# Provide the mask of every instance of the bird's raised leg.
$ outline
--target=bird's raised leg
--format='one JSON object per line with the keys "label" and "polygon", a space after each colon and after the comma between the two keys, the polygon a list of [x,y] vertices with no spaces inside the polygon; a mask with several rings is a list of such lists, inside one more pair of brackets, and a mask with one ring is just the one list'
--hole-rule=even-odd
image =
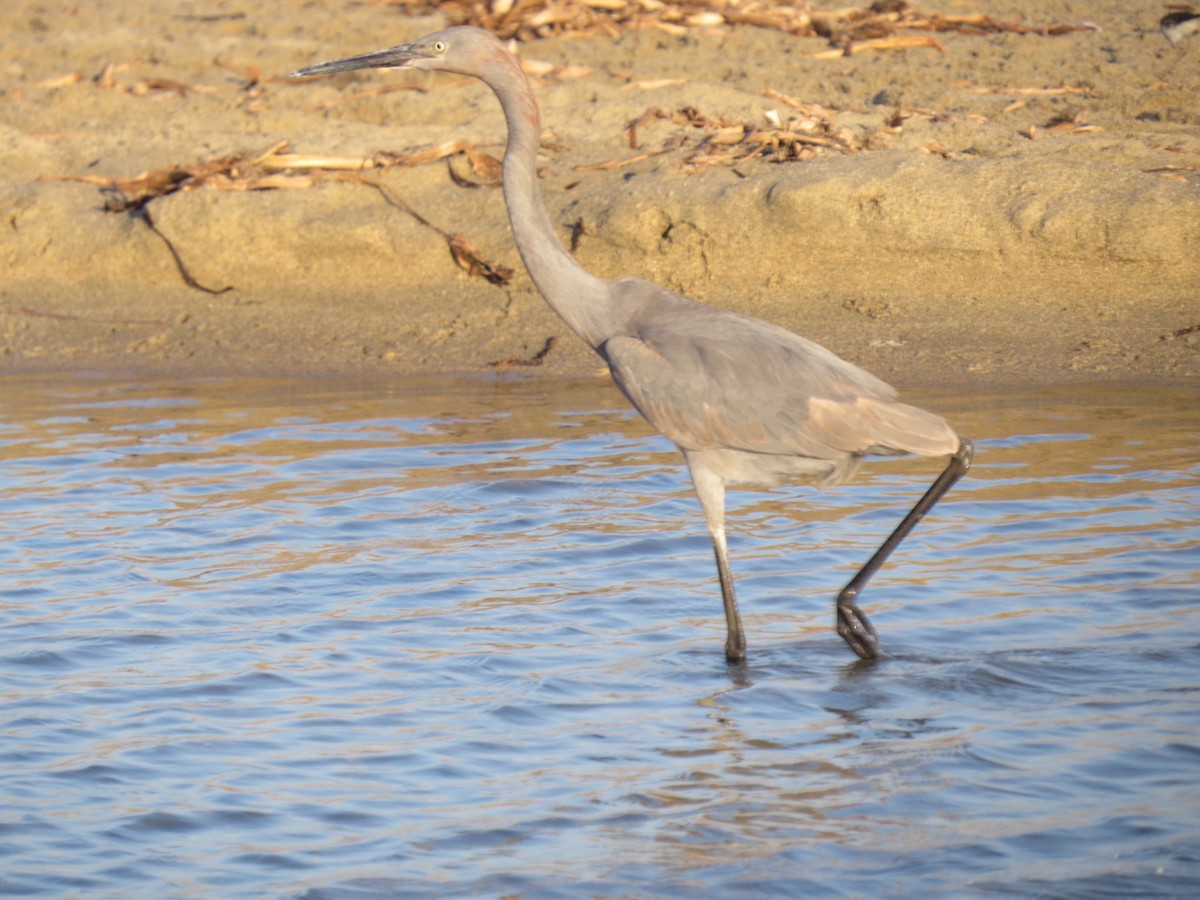
{"label": "bird's raised leg", "polygon": [[729,567],[724,524],[725,484],[721,478],[692,457],[688,457],[693,483],[701,504],[712,539],[722,594],[727,624],[726,658],[731,663],[740,663],[745,660],[746,648],[745,636],[736,599],[731,571]]}
{"label": "bird's raised leg", "polygon": [[973,457],[973,444],[964,439],[945,469],[882,545],[838,595],[836,601],[837,631],[860,658],[873,659],[881,653],[875,630],[856,603],[857,596],[868,581],[883,564],[893,551],[933,506],[969,470]]}

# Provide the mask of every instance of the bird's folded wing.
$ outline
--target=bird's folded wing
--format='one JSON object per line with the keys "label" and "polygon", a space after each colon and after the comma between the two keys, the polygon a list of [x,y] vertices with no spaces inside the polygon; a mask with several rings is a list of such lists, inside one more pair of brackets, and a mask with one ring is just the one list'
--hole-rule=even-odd
{"label": "bird's folded wing", "polygon": [[750,452],[835,460],[845,454],[912,452],[927,455],[955,452],[958,440],[944,420],[933,414],[894,401],[892,388],[823,348],[782,329],[727,314],[717,314],[707,321],[674,322],[640,329],[638,334],[614,336],[600,347],[618,386],[653,426],[686,450],[727,448]]}

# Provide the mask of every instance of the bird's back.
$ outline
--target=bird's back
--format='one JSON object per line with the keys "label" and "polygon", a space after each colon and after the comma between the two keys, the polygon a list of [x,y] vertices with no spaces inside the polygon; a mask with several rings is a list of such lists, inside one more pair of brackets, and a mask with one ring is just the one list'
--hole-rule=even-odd
{"label": "bird's back", "polygon": [[618,304],[627,311],[614,334],[597,348],[609,363],[615,382],[649,422],[687,452],[723,452],[731,466],[736,454],[797,458],[791,463],[781,460],[743,460],[740,469],[763,469],[763,477],[740,476],[729,480],[775,481],[789,472],[838,478],[862,455],[906,453],[935,456],[956,452],[959,439],[941,417],[896,401],[892,387],[817,344],[767,322],[697,303],[636,278],[614,283]]}

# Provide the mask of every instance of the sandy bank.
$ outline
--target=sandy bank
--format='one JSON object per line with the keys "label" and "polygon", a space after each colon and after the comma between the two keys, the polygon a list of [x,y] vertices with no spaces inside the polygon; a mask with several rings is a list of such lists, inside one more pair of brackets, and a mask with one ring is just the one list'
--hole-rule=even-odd
{"label": "sandy bank", "polygon": [[[535,81],[545,125],[543,184],[551,214],[585,266],[605,276],[640,275],[707,302],[756,314],[798,331],[899,385],[1122,379],[1191,379],[1200,375],[1200,39],[1171,46],[1156,30],[1158,10],[1127,3],[1024,2],[975,6],[1036,22],[1093,20],[1100,29],[1060,35],[938,35],[945,52],[927,47],[816,60],[826,43],[745,25],[673,36],[652,31],[527,43],[521,55],[550,65]],[[104,212],[107,193],[99,184],[53,179],[64,175],[116,178],[239,155],[250,162],[286,141],[294,153],[366,158],[381,151],[401,154],[459,139],[499,157],[504,126],[495,102],[480,84],[456,77],[374,72],[297,85],[283,76],[300,65],[403,41],[440,26],[438,17],[410,18],[385,5],[291,4],[267,0],[248,12],[231,4],[145,3],[73,8],[6,7],[0,14],[5,46],[0,114],[0,200],[7,225],[0,302],[0,369],[334,374],[478,370],[495,361],[532,357],[556,336],[540,372],[594,371],[598,360],[545,308],[519,265],[498,190],[455,183],[480,178],[463,157],[371,172],[411,209],[444,232],[463,234],[487,260],[516,270],[507,286],[469,276],[453,263],[445,239],[370,186],[291,170],[302,189],[179,191],[147,203],[142,212]],[[732,166],[695,163],[712,130],[663,118],[647,119],[632,150],[625,128],[651,108],[752,124],[824,114],[823,125],[855,153],[829,148],[804,161],[743,160]],[[619,167],[597,168],[674,145],[670,151]]]}

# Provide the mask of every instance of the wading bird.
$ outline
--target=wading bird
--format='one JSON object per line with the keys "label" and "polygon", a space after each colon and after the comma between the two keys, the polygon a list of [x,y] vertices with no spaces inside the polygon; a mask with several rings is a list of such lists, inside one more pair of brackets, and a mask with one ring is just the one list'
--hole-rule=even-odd
{"label": "wading bird", "polygon": [[672,440],[683,452],[712,537],[727,623],[726,657],[731,663],[744,661],[746,644],[728,561],[724,519],[726,483],[747,482],[772,485],[788,477],[810,477],[828,485],[848,479],[864,455],[950,456],[944,471],[836,599],[837,631],[861,659],[875,658],[880,652],[876,631],[856,604],[860,590],[914,526],[971,465],[973,446],[957,436],[940,416],[897,402],[892,387],[815,343],[765,321],[704,305],[637,278],[608,281],[591,275],[576,262],[557,237],[542,200],[536,168],[541,128],[539,113],[531,87],[517,59],[491,33],[474,27],[454,27],[396,47],[301,68],[293,77],[307,77],[368,68],[404,68],[447,71],[479,78],[492,89],[503,109],[509,133],[503,165],[503,191],[516,244],[534,285],[559,316],[606,361],[617,387],[657,430]]}

